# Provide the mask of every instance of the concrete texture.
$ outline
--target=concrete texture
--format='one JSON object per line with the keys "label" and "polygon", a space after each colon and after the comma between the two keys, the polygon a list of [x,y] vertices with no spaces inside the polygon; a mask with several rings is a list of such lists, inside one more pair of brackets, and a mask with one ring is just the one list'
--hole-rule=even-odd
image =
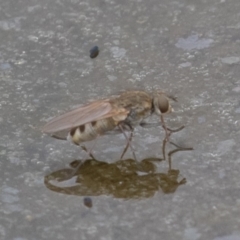
{"label": "concrete texture", "polygon": [[[0,2],[0,127],[1,131],[0,144],[0,240],[76,239],[155,240],[163,239],[206,240],[240,240],[240,161],[239,152],[240,102],[239,98],[240,90],[240,0],[218,0],[180,1],[164,0],[134,1],[90,0],[86,1],[11,0]],[[150,89],[161,88],[178,97],[178,103],[174,105],[175,111],[165,120],[170,127],[187,126],[184,130],[171,136],[171,140],[180,145],[193,147],[194,151],[177,153],[172,157],[174,169],[178,169],[187,182],[179,187],[171,194],[165,194],[160,189],[150,196],[137,199],[124,199],[105,194],[90,196],[92,200],[92,208],[87,208],[83,202],[85,196],[61,194],[50,190],[44,185],[44,177],[55,171],[64,168],[75,159],[82,159],[85,155],[76,146],[53,139],[41,133],[40,128],[52,117],[60,114],[81,103],[115,94],[121,90],[136,89]],[[133,144],[137,156],[141,159],[161,155],[162,128],[146,129],[136,128]],[[118,160],[125,141],[122,135],[100,137],[93,151],[97,158],[108,163],[113,163]],[[89,50],[96,45],[100,48],[100,54],[94,59],[89,58]],[[167,172],[167,162],[156,164],[159,172]],[[130,150],[127,156],[131,157]]]}

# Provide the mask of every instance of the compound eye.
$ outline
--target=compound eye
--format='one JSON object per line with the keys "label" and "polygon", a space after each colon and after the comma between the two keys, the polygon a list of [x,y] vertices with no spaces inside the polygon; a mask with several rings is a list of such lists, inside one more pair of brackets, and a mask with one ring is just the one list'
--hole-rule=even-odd
{"label": "compound eye", "polygon": [[155,110],[158,114],[162,114],[167,113],[169,112],[171,108],[169,102],[169,100],[162,94],[160,94],[156,96],[154,100],[154,106]]}
{"label": "compound eye", "polygon": [[159,100],[159,108],[162,114],[167,113],[169,110],[169,103],[168,99],[164,97],[160,97]]}

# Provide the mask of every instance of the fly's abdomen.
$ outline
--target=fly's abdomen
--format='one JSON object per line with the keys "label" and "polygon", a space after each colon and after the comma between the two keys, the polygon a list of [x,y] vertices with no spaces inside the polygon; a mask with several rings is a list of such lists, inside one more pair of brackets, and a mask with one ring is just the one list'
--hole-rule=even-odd
{"label": "fly's abdomen", "polygon": [[108,131],[110,131],[114,129],[117,125],[117,123],[111,118],[108,118],[104,119],[87,123],[78,127],[72,128],[68,135],[68,139],[70,140],[77,145],[79,145],[81,142],[90,141],[96,138],[97,136],[102,135]]}

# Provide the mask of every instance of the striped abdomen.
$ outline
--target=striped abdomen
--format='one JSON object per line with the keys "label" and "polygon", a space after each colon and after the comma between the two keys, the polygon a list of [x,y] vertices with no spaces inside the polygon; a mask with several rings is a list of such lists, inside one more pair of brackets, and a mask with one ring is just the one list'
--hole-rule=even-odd
{"label": "striped abdomen", "polygon": [[78,127],[71,129],[68,135],[68,139],[70,140],[77,145],[79,145],[81,142],[90,141],[96,138],[97,136],[102,135],[106,132],[109,131],[113,130],[117,125],[117,123],[111,118],[107,118],[105,119],[104,119],[87,123]]}

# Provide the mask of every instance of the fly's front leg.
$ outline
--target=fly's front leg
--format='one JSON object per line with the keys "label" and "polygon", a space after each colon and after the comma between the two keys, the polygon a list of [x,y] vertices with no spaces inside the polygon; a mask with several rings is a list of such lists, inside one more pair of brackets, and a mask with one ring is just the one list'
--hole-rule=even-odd
{"label": "fly's front leg", "polygon": [[171,158],[172,155],[177,152],[182,151],[190,151],[194,149],[191,147],[182,147],[172,142],[169,143],[176,147],[177,148],[173,150],[168,153],[169,169],[170,170],[172,169]]}
{"label": "fly's front leg", "polygon": [[180,131],[184,128],[186,127],[184,125],[176,129],[172,129],[168,128],[166,129],[171,133],[169,134]]}
{"label": "fly's front leg", "polygon": [[161,117],[161,120],[162,126],[165,132],[165,137],[166,141],[169,141],[169,138],[171,134],[168,130],[168,129],[165,123],[163,115],[161,115],[160,119]]}
{"label": "fly's front leg", "polygon": [[185,126],[182,126],[176,129],[171,129],[166,126],[164,119],[164,118],[161,114],[161,120],[162,126],[165,131],[165,137],[166,141],[169,141],[169,138],[172,133],[177,132],[182,130]]}

